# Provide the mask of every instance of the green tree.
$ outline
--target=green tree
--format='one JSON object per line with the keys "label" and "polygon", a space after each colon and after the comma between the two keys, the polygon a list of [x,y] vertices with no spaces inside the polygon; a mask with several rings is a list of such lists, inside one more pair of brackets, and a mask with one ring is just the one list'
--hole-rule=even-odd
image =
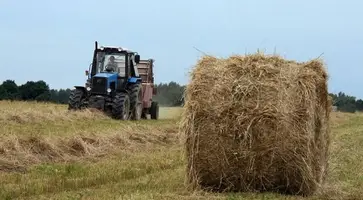
{"label": "green tree", "polygon": [[34,100],[49,101],[51,96],[49,86],[43,81],[39,81],[35,82],[33,81],[29,81],[19,87],[20,91],[21,97],[23,100]]}
{"label": "green tree", "polygon": [[8,99],[8,94],[4,86],[2,85],[0,85],[0,100],[4,100]]}
{"label": "green tree", "polygon": [[357,100],[356,101],[356,97],[348,95],[343,92],[339,92],[338,94],[329,94],[332,98],[334,107],[335,106],[337,106],[338,110],[338,111],[345,112],[350,112],[352,113],[358,111],[356,110],[362,111],[363,109],[363,101],[359,99]]}
{"label": "green tree", "polygon": [[158,92],[156,96],[155,95],[155,100],[159,102],[160,105],[167,106],[180,106],[182,102],[181,101],[184,91],[185,86],[182,86],[177,83],[172,81],[173,82],[165,83],[161,83],[157,85],[156,86]]}
{"label": "green tree", "polygon": [[356,101],[356,109],[359,111],[363,111],[363,100],[359,99]]}
{"label": "green tree", "polygon": [[59,103],[58,95],[58,91],[54,89],[51,89],[50,92],[50,101],[54,103]]}
{"label": "green tree", "polygon": [[63,90],[65,89],[60,89],[58,93],[58,99],[59,103],[66,104],[68,103],[68,101],[70,94],[71,90],[69,89]]}
{"label": "green tree", "polygon": [[17,85],[14,80],[7,80],[3,82],[1,86],[2,86],[3,89],[2,94],[5,99],[10,100],[14,100],[19,99],[20,95],[19,94],[19,89]]}

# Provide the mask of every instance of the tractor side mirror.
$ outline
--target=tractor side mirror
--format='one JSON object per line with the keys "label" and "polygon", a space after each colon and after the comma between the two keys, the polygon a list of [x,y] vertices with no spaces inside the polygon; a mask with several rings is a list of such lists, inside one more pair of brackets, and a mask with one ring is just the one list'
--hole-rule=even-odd
{"label": "tractor side mirror", "polygon": [[135,55],[135,61],[138,65],[140,61],[140,55]]}
{"label": "tractor side mirror", "polygon": [[85,72],[86,77],[87,76],[89,75],[89,71],[87,69]]}
{"label": "tractor side mirror", "polygon": [[157,88],[155,87],[153,87],[153,95],[157,95]]}

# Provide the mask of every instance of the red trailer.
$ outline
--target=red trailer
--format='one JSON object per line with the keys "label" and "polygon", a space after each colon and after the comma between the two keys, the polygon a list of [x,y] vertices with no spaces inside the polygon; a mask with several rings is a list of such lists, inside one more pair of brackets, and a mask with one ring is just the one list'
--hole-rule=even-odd
{"label": "red trailer", "polygon": [[142,80],[142,99],[143,109],[142,114],[142,118],[146,119],[148,114],[150,114],[150,118],[153,119],[158,119],[159,117],[159,106],[157,102],[153,100],[153,96],[157,94],[157,91],[155,86],[154,85],[154,75],[153,73],[154,61],[153,59],[149,59],[147,60],[140,60],[138,64],[137,65],[138,72]]}

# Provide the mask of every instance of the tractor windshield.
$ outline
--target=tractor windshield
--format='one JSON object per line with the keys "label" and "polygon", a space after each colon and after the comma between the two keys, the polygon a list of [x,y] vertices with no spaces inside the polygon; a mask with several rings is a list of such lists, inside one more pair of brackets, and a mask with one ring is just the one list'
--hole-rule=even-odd
{"label": "tractor windshield", "polygon": [[114,73],[118,73],[120,76],[124,77],[125,75],[126,58],[125,54],[113,53],[108,53],[106,54],[102,52],[99,52],[97,56],[97,64],[98,62],[97,69],[97,73],[108,72]]}

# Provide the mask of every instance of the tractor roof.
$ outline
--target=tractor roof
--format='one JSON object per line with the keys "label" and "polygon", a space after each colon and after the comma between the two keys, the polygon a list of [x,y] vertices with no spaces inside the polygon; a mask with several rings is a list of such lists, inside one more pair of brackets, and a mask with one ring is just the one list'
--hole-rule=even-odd
{"label": "tractor roof", "polygon": [[102,51],[108,49],[112,51],[126,52],[129,53],[136,53],[128,49],[123,47],[111,46],[102,46],[98,49]]}

